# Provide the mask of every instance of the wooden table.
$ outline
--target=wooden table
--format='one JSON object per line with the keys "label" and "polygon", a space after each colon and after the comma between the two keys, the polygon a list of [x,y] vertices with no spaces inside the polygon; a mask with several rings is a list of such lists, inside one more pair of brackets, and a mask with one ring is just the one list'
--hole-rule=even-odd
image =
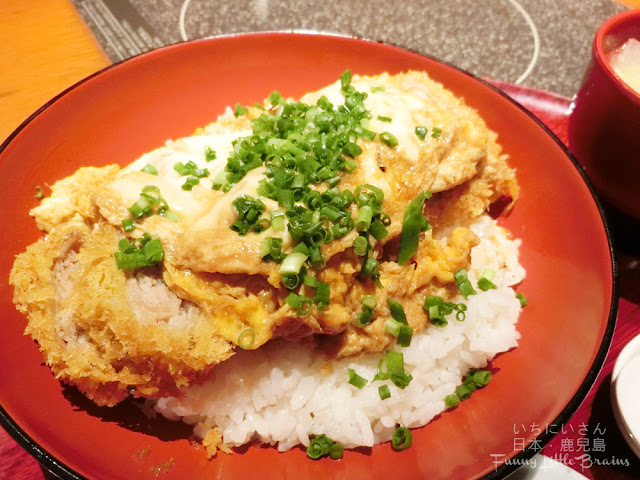
{"label": "wooden table", "polygon": [[[69,0],[0,0],[0,143],[31,114],[53,97],[83,78],[107,66],[111,63]],[[625,479],[640,478],[640,462],[631,455],[615,426],[608,397],[608,379],[617,354],[627,341],[640,332],[640,240],[640,226],[636,223],[631,224],[613,212],[610,219],[617,235],[618,250],[617,254],[620,277],[620,299],[618,323],[610,352],[600,376],[589,395],[576,414],[564,427],[567,431],[558,435],[543,452],[558,459],[563,459],[569,444],[573,445],[571,456],[576,457],[581,453],[575,450],[577,442],[588,440],[580,431],[584,422],[597,422],[606,437],[608,455],[631,456],[633,462],[629,468],[612,468],[596,465],[582,472],[589,478],[602,479]],[[53,475],[42,469],[36,461],[0,428],[0,478],[4,480],[31,480],[54,479]],[[566,142],[566,117],[545,117],[543,112],[535,112],[554,130],[562,140]],[[517,98],[519,89],[504,87]],[[640,0],[627,0],[628,5],[640,6]],[[557,102],[567,104],[568,99],[556,98]]]}
{"label": "wooden table", "polygon": [[76,82],[111,63],[69,0],[1,0],[0,5],[0,143],[23,121],[47,101]]}

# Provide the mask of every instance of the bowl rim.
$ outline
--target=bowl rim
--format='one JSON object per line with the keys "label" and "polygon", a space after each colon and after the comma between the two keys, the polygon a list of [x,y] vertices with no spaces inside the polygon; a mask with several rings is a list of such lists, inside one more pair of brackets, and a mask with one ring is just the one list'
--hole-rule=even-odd
{"label": "bowl rim", "polygon": [[[615,72],[607,58],[608,54],[613,49],[605,50],[605,39],[613,30],[636,20],[640,33],[640,9],[630,9],[621,12],[609,18],[600,26],[596,32],[592,45],[593,56],[598,64],[609,78],[611,78],[615,86],[628,98],[635,103],[640,104],[640,92],[637,92],[632,88]],[[640,42],[640,34],[637,38]],[[614,49],[620,46],[616,45]]]}
{"label": "bowl rim", "polygon": [[[609,350],[617,318],[619,295],[619,277],[613,242],[612,230],[607,220],[605,210],[582,166],[577,161],[568,148],[544,123],[525,107],[497,87],[480,77],[434,56],[422,53],[410,48],[385,41],[375,40],[366,37],[329,32],[291,29],[292,30],[272,30],[225,34],[184,41],[158,47],[107,66],[80,80],[53,97],[23,121],[0,145],[0,156],[20,132],[37,117],[54,104],[71,93],[86,82],[126,63],[137,61],[142,57],[161,54],[165,51],[184,48],[189,48],[189,44],[200,44],[235,38],[271,36],[316,36],[357,41],[372,44],[380,44],[420,56],[451,68],[499,94],[523,112],[535,123],[558,145],[574,166],[588,189],[598,211],[607,241],[612,280],[612,286],[608,318],[601,342],[590,367],[572,398],[551,423],[560,425],[566,423],[577,410],[593,386],[603,366]],[[0,403],[0,424],[9,434],[20,445],[42,465],[63,480],[90,480],[59,460],[27,434],[10,416]],[[525,461],[540,453],[556,434],[546,429],[507,462],[506,461],[478,479],[491,480],[503,479],[526,463]]]}

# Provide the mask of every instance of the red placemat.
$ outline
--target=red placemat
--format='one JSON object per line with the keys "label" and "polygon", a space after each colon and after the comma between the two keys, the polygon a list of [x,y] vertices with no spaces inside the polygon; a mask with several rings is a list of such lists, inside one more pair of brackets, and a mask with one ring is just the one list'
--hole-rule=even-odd
{"label": "red placemat", "polygon": [[[531,433],[549,431],[557,435],[540,453],[564,464],[591,479],[640,479],[640,462],[626,444],[616,425],[610,401],[610,378],[614,363],[620,351],[629,340],[640,333],[640,248],[633,252],[632,239],[640,226],[607,207],[607,217],[619,248],[616,252],[619,275],[620,300],[617,323],[610,350],[603,367],[594,385],[584,401],[569,421],[561,425],[514,425],[514,447],[523,448],[518,443]],[[541,120],[563,143],[567,144],[567,130],[571,99],[555,94],[497,81],[488,80],[523,105]],[[0,480],[51,480],[57,478],[45,470],[0,427]],[[544,469],[544,461],[538,466]]]}

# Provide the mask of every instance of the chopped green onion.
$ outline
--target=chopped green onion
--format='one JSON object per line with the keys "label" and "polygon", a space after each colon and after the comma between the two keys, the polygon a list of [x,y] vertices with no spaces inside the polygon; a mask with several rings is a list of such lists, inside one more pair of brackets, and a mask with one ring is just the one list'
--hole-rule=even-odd
{"label": "chopped green onion", "polygon": [[467,378],[469,378],[473,383],[476,387],[481,388],[485,386],[491,381],[492,375],[490,371],[486,370],[473,370],[467,373]]}
{"label": "chopped green onion", "polygon": [[332,445],[329,453],[329,457],[333,460],[337,460],[342,458],[343,456],[344,451],[344,447],[341,443],[334,442]]}
{"label": "chopped green onion", "polygon": [[526,297],[520,291],[516,296],[517,299],[519,300],[521,307],[525,307],[528,303],[528,301]]}
{"label": "chopped green onion", "polygon": [[445,302],[443,298],[439,296],[430,295],[425,298],[425,302],[423,308],[427,311],[431,323],[437,326],[442,327],[446,326],[448,322],[445,317],[455,311],[456,311],[456,320],[461,321],[465,320],[467,307],[464,303],[455,304],[451,302]]}
{"label": "chopped green onion", "polygon": [[227,174],[228,173],[223,170],[221,170],[212,181],[212,187],[214,190],[218,190],[222,188],[226,185],[228,185]]}
{"label": "chopped green onion", "polygon": [[276,237],[268,237],[262,241],[261,245],[260,256],[263,260],[268,262],[272,260],[276,263],[280,263],[283,259],[284,255],[282,252],[283,239]]}
{"label": "chopped green onion", "polygon": [[118,243],[119,251],[115,252],[116,268],[126,270],[151,266],[156,264],[163,260],[164,256],[162,245],[159,239],[151,237],[146,231],[142,238],[131,241],[125,238]]}
{"label": "chopped green onion", "polygon": [[209,162],[216,159],[217,158],[217,154],[216,153],[213,149],[207,146],[205,150],[205,159],[208,163]]}
{"label": "chopped green onion", "polygon": [[386,90],[387,89],[383,86],[373,86],[375,87],[371,87],[370,90],[372,93],[385,92]]}
{"label": "chopped green onion", "polygon": [[497,286],[492,282],[486,278],[482,277],[478,280],[477,284],[478,288],[483,291],[487,291],[490,289],[497,289]]}
{"label": "chopped green onion", "polygon": [[295,252],[286,256],[278,272],[283,275],[290,274],[298,274],[304,263],[308,257],[302,253]]}
{"label": "chopped green onion", "polygon": [[285,227],[285,213],[281,210],[278,210],[270,212],[271,222],[271,227],[275,232],[279,232],[284,231]]}
{"label": "chopped green onion", "polygon": [[477,293],[473,288],[470,281],[468,279],[466,270],[463,268],[461,268],[455,272],[454,275],[455,282],[461,295],[465,298],[468,298],[468,296],[473,295]]}
{"label": "chopped green onion", "polygon": [[461,399],[459,400],[464,400],[468,399],[471,395],[473,391],[471,386],[467,384],[463,384],[458,386],[455,390],[455,394]]}
{"label": "chopped green onion", "polygon": [[376,240],[380,240],[384,238],[388,235],[388,231],[380,219],[374,219],[369,228],[369,232]]}
{"label": "chopped green onion", "polygon": [[446,407],[449,408],[453,408],[457,407],[460,403],[460,399],[456,393],[445,396],[444,401]]}
{"label": "chopped green onion", "polygon": [[385,116],[379,116],[376,118],[380,121],[385,122],[392,122],[392,118]]}
{"label": "chopped green onion", "polygon": [[358,313],[356,317],[356,324],[359,328],[363,328],[370,323],[372,318],[373,314],[372,310],[368,309],[364,309],[364,310]]}
{"label": "chopped green onion", "polygon": [[184,190],[191,191],[194,186],[199,184],[200,183],[200,179],[199,178],[194,176],[189,176],[181,188]]}
{"label": "chopped green onion", "polygon": [[150,216],[153,212],[151,208],[151,204],[148,198],[141,196],[136,202],[136,203],[127,209],[134,218],[140,218],[144,215],[145,216]]}
{"label": "chopped green onion", "polygon": [[350,85],[352,77],[351,76],[351,71],[349,70],[344,71],[340,76],[341,87],[344,92]]}
{"label": "chopped green onion", "polygon": [[[402,389],[403,389],[409,384],[413,377],[409,372],[404,369],[403,354],[397,351],[390,350],[386,352],[386,356],[379,361],[376,374],[373,380],[384,380],[389,379],[397,386]],[[386,370],[381,369],[386,364]]]}
{"label": "chopped green onion", "polygon": [[383,132],[378,135],[379,139],[384,143],[390,147],[394,147],[398,145],[398,141],[397,139],[392,133],[388,132]]}
{"label": "chopped green onion", "polygon": [[237,116],[241,116],[247,113],[248,112],[248,108],[242,106],[241,104],[237,103],[236,103],[234,111],[234,116],[239,117]]}
{"label": "chopped green onion", "polygon": [[427,132],[427,128],[423,126],[417,126],[415,127],[415,131],[416,137],[417,135],[420,140],[424,140],[426,136]]}
{"label": "chopped green onion", "polygon": [[133,230],[134,228],[134,223],[132,219],[123,219],[122,222],[123,231],[125,232],[129,232]]}
{"label": "chopped green onion", "polygon": [[379,275],[379,264],[378,260],[372,257],[368,257],[364,263],[362,270],[363,274],[372,277]]}
{"label": "chopped green onion", "polygon": [[391,395],[389,387],[386,385],[381,385],[378,389],[380,399],[383,400],[389,398]]}
{"label": "chopped green onion", "polygon": [[387,297],[387,304],[390,310],[392,316],[396,321],[405,325],[409,325],[406,318],[406,315],[402,306],[399,302],[391,298]]}
{"label": "chopped green onion", "polygon": [[317,304],[322,308],[330,303],[330,286],[328,283],[317,280],[315,288],[314,301]]}
{"label": "chopped green onion", "polygon": [[412,445],[413,436],[411,431],[405,426],[397,427],[393,434],[392,433],[391,443],[394,450],[399,451],[407,449]]}
{"label": "chopped green onion", "polygon": [[373,295],[366,295],[361,298],[361,303],[365,309],[366,308],[372,310],[377,306],[377,301],[375,296]]}
{"label": "chopped green onion", "polygon": [[416,197],[406,208],[403,217],[403,223],[398,254],[398,264],[405,265],[413,255],[417,252],[419,241],[421,218],[423,218],[423,206],[425,201],[431,197],[430,192],[423,192]]}
{"label": "chopped green onion", "polygon": [[241,332],[238,338],[237,344],[240,348],[244,349],[248,349],[254,344],[256,336],[255,331],[251,328],[247,328]]}
{"label": "chopped green onion", "polygon": [[359,389],[361,389],[366,385],[367,381],[367,380],[356,373],[354,369],[348,367],[348,371],[349,377],[348,383],[354,386]]}
{"label": "chopped green onion", "polygon": [[313,303],[312,299],[294,292],[290,292],[286,298],[285,297],[285,302],[292,308],[296,311],[299,316],[304,316],[311,312],[312,307]]}
{"label": "chopped green onion", "polygon": [[372,207],[368,205],[363,205],[359,210],[358,218],[357,218],[355,226],[360,231],[364,231],[368,230],[372,220],[373,216],[373,211]]}
{"label": "chopped green onion", "polygon": [[432,138],[437,138],[439,137],[441,133],[441,129],[440,128],[434,127],[432,130]]}
{"label": "chopped green onion", "polygon": [[153,175],[158,175],[159,172],[158,172],[157,168],[149,163],[147,163],[147,165],[141,169],[142,172],[147,173]]}
{"label": "chopped green onion", "polygon": [[369,242],[365,236],[359,235],[354,239],[353,243],[353,247],[354,251],[357,255],[362,256],[366,255],[370,246]]}
{"label": "chopped green onion", "polygon": [[490,289],[496,289],[497,287],[492,281],[495,276],[495,271],[489,269],[485,269],[482,274],[477,283],[479,289],[483,291],[487,291]]}
{"label": "chopped green onion", "polygon": [[399,346],[406,347],[410,346],[413,332],[413,330],[410,326],[406,325],[401,325],[399,332],[397,336],[397,343]]}
{"label": "chopped green onion", "polygon": [[310,442],[307,448],[307,456],[312,459],[318,459],[326,456],[330,454],[332,446],[334,442],[328,437],[324,434],[313,437]]}
{"label": "chopped green onion", "polygon": [[385,321],[385,331],[390,334],[396,337],[398,337],[402,323],[401,323],[397,321],[392,318],[390,318]]}
{"label": "chopped green onion", "polygon": [[37,186],[35,187],[36,191],[35,195],[34,195],[36,199],[42,199],[44,195],[43,190],[41,186]]}

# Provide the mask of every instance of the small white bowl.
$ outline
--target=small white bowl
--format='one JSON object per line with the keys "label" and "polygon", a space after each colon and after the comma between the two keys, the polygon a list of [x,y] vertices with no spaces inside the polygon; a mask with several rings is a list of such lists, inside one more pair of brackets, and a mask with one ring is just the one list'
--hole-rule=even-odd
{"label": "small white bowl", "polygon": [[634,338],[622,349],[614,366],[611,380],[612,384],[611,395],[614,414],[619,427],[626,441],[635,454],[640,458],[640,334]]}

